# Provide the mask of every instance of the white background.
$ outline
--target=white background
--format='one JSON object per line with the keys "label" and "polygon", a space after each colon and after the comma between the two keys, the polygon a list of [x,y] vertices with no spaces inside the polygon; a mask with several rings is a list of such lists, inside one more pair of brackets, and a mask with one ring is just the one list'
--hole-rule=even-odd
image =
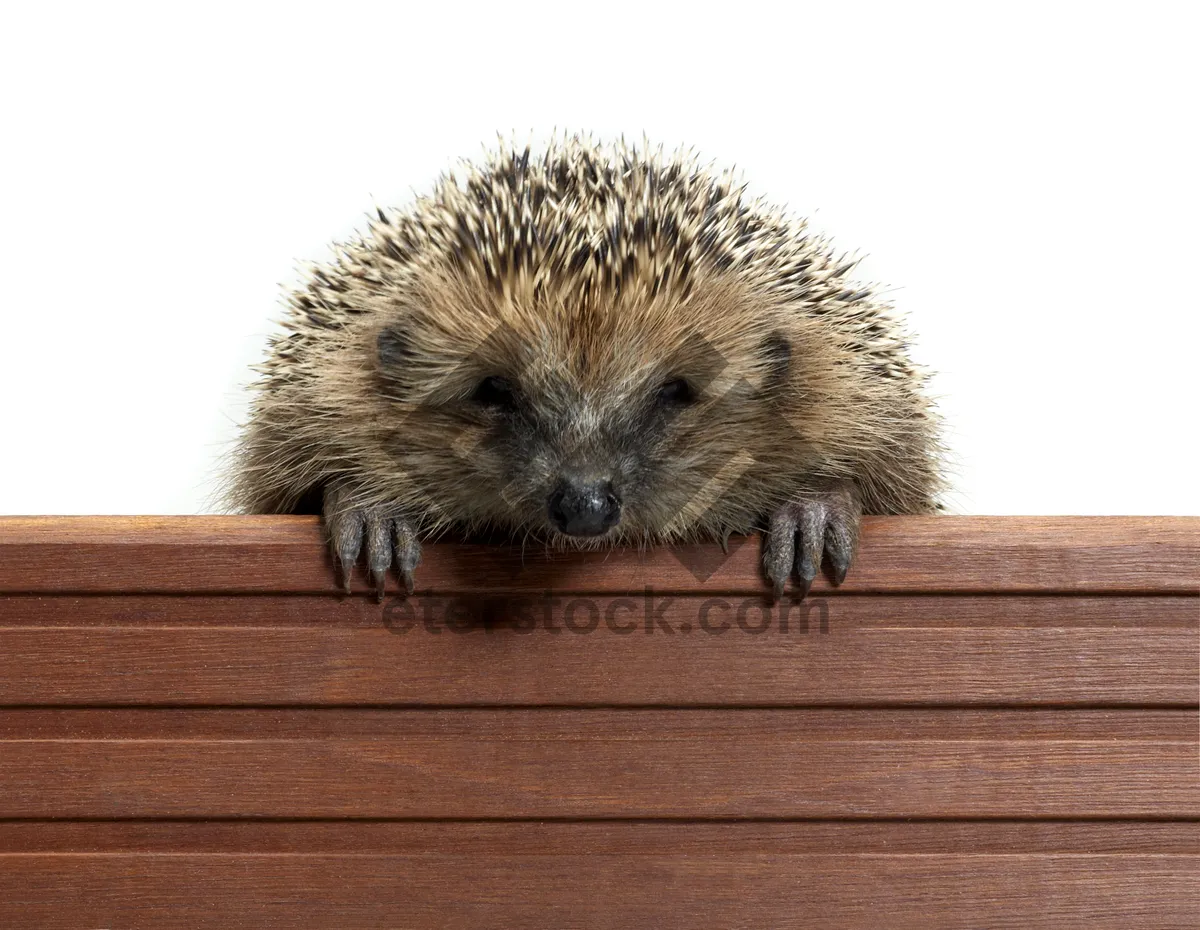
{"label": "white background", "polygon": [[146,4],[8,4],[0,22],[0,272],[0,405],[0,513],[183,513],[211,510],[221,462],[245,409],[244,389],[300,260],[325,258],[328,243],[359,226],[372,203],[400,204],[498,132],[543,138],[555,127],[695,146],[707,159],[740,165],[752,189],[809,216],[843,248],[868,254],[863,274],[885,284],[918,333],[917,357],[935,370],[956,464],[951,509],[979,513],[1200,513],[1196,425],[1198,197],[1198,25],[1196,4],[1074,3],[692,5],[523,3],[461,4]]}

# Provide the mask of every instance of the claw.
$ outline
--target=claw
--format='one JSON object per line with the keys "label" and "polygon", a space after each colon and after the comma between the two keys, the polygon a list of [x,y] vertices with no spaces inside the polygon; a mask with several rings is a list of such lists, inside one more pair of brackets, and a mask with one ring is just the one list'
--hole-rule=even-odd
{"label": "claw", "polygon": [[360,513],[352,512],[326,514],[326,521],[331,541],[340,571],[342,586],[345,593],[350,594],[353,569],[362,547],[364,521]]}
{"label": "claw", "polygon": [[802,597],[806,594],[818,573],[822,558],[826,524],[828,517],[825,505],[817,501],[804,501],[798,505],[799,517],[797,524],[800,538],[795,567],[803,588]]}
{"label": "claw", "polygon": [[841,585],[844,581],[856,551],[859,525],[859,516],[856,511],[849,513],[835,513],[828,523],[825,531],[824,546],[830,562],[832,581],[835,586]]}
{"label": "claw", "polygon": [[777,602],[782,596],[787,579],[793,568],[795,553],[796,519],[794,514],[786,509],[775,515],[769,527],[765,560],[767,575],[773,583],[774,598]]}
{"label": "claw", "polygon": [[366,540],[367,558],[370,575],[375,588],[377,602],[383,602],[387,570],[392,559],[389,520],[374,512],[367,518]]}
{"label": "claw", "polygon": [[340,574],[342,587],[347,594],[352,593],[351,585],[353,570],[361,552],[365,548],[368,573],[377,598],[381,603],[385,596],[387,572],[394,562],[404,581],[406,591],[410,594],[415,590],[413,572],[420,559],[420,545],[413,527],[403,518],[390,514],[385,509],[356,507],[343,487],[332,486],[325,492],[324,519]]}
{"label": "claw", "polygon": [[772,595],[772,602],[777,603],[782,599],[785,587],[786,578],[777,578],[773,580]]}
{"label": "claw", "polygon": [[776,601],[781,597],[788,575],[794,571],[797,577],[797,593],[802,600],[807,595],[820,569],[823,556],[828,554],[831,578],[834,585],[840,585],[845,579],[856,549],[861,510],[860,498],[852,481],[837,481],[828,484],[784,505],[771,517],[764,560]]}
{"label": "claw", "polygon": [[415,592],[414,572],[421,559],[421,548],[415,532],[410,524],[403,520],[396,520],[393,529],[393,536],[394,558],[397,570],[403,580],[406,593],[411,596]]}

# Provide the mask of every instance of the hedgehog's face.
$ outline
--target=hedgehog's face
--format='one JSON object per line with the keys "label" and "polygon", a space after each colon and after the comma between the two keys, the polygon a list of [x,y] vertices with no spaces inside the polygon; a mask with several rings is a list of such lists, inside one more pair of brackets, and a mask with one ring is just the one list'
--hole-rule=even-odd
{"label": "hedgehog's face", "polygon": [[551,536],[587,541],[649,529],[663,521],[650,515],[647,503],[654,500],[656,512],[663,509],[661,482],[672,459],[670,450],[682,424],[700,401],[699,383],[682,375],[651,373],[634,384],[591,389],[560,373],[519,379],[504,375],[483,376],[467,401],[486,426],[479,453],[486,475],[503,475],[500,496],[520,526],[540,528]]}
{"label": "hedgehog's face", "polygon": [[766,442],[786,390],[791,347],[777,331],[758,326],[716,334],[621,325],[582,333],[556,330],[554,335],[506,323],[473,340],[445,331],[423,332],[411,321],[384,330],[377,343],[384,383],[421,402],[405,404],[393,452],[401,467],[456,523],[497,525],[577,543],[684,535],[702,524],[745,530],[756,515],[743,483],[760,459],[757,442]]}

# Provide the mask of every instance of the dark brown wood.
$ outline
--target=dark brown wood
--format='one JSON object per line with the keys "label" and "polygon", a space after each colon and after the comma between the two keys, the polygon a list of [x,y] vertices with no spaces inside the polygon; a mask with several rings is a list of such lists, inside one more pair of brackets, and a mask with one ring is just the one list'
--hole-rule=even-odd
{"label": "dark brown wood", "polygon": [[[1200,587],[1200,517],[949,517],[868,517],[856,565],[842,590],[846,592],[1096,592],[1196,594]],[[334,592],[333,568],[314,517],[210,517],[0,518],[0,593],[128,592]],[[446,594],[515,591],[538,594],[547,590],[619,594],[663,591],[763,593],[758,540],[738,538],[726,558],[715,544],[637,552],[548,553],[538,549],[441,543],[428,545],[416,580],[421,593]],[[819,578],[815,590],[825,590],[826,582]]]}
{"label": "dark brown wood", "polygon": [[421,597],[379,605],[370,599],[322,597],[12,597],[0,600],[0,704],[317,705],[538,705],[787,706],[913,704],[1196,706],[1200,664],[1200,600],[1185,597],[887,596],[828,597],[771,605],[757,596],[620,598],[567,596],[520,605],[499,599],[487,606],[459,599]]}
{"label": "dark brown wood", "polygon": [[15,894],[0,902],[0,922],[13,927],[306,927],[504,928],[647,927],[725,930],[731,927],[810,928],[952,928],[978,926],[1059,930],[1146,927],[1192,928],[1200,921],[1199,853],[1195,831],[1162,824],[653,824],[441,824],[0,825],[0,854],[0,867]]}
{"label": "dark brown wood", "polygon": [[820,581],[807,602],[767,603],[757,539],[735,539],[728,559],[713,545],[674,551],[557,554],[445,543],[427,547],[416,598],[341,596],[315,519],[135,516],[127,518],[0,518],[0,927],[611,928],[1196,928],[1200,918],[1200,518],[870,518],[852,577],[837,591]]}

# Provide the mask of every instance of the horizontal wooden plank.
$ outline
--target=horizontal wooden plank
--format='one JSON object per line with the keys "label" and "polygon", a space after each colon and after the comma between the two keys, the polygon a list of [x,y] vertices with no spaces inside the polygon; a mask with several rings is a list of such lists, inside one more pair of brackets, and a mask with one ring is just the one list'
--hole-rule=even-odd
{"label": "horizontal wooden plank", "polygon": [[615,818],[1200,817],[1200,751],[1195,711],[662,711],[658,710],[260,711],[8,710],[0,715],[0,818],[145,818],[174,817],[357,818]]}
{"label": "horizontal wooden plank", "polygon": [[[1200,590],[1200,517],[961,517],[868,517],[857,562],[843,592],[1096,592],[1197,594]],[[329,592],[335,589],[332,566],[315,517],[0,517],[0,593],[107,592]],[[714,545],[613,552],[549,553],[533,548],[442,543],[429,545],[416,580],[421,593],[576,591],[613,594],[655,591],[763,593],[758,540],[737,538],[727,557]]]}
{"label": "horizontal wooden plank", "polygon": [[957,928],[965,925],[1022,928],[1191,928],[1200,920],[1196,831],[1160,824],[688,824],[445,824],[185,824],[0,824],[0,924],[71,929],[82,926],[188,927],[267,926],[318,928],[374,927],[439,928],[495,927],[714,928]]}
{"label": "horizontal wooden plank", "polygon": [[62,597],[16,596],[0,599],[0,705],[503,705],[818,706],[963,704],[1022,705],[1196,705],[1200,698],[1200,603],[1186,597],[934,596],[863,596],[770,604],[759,597],[570,597],[478,600],[419,597],[379,605],[366,598],[271,596],[188,598],[165,596]]}
{"label": "horizontal wooden plank", "polygon": [[1192,822],[1124,820],[1106,821],[1048,820],[980,820],[677,822],[654,820],[588,821],[251,821],[243,820],[175,821],[30,821],[0,821],[0,855],[94,853],[100,854],[145,853],[323,855],[456,855],[466,858],[507,853],[520,856],[573,854],[658,856],[674,852],[705,856],[727,853],[798,854],[1026,854],[1030,855],[1145,854],[1200,856],[1200,832]]}
{"label": "horizontal wooden plank", "polygon": [[722,739],[750,734],[828,740],[846,739],[1047,740],[1120,740],[1194,743],[1200,733],[1197,712],[1168,709],[917,709],[590,709],[586,710],[495,708],[403,710],[379,709],[292,709],[28,708],[0,710],[0,740],[168,740],[189,738],[242,741],[258,739],[374,739],[412,736],[464,740],[485,733],[496,739],[540,742],[627,738],[631,734],[672,740],[701,734]]}

